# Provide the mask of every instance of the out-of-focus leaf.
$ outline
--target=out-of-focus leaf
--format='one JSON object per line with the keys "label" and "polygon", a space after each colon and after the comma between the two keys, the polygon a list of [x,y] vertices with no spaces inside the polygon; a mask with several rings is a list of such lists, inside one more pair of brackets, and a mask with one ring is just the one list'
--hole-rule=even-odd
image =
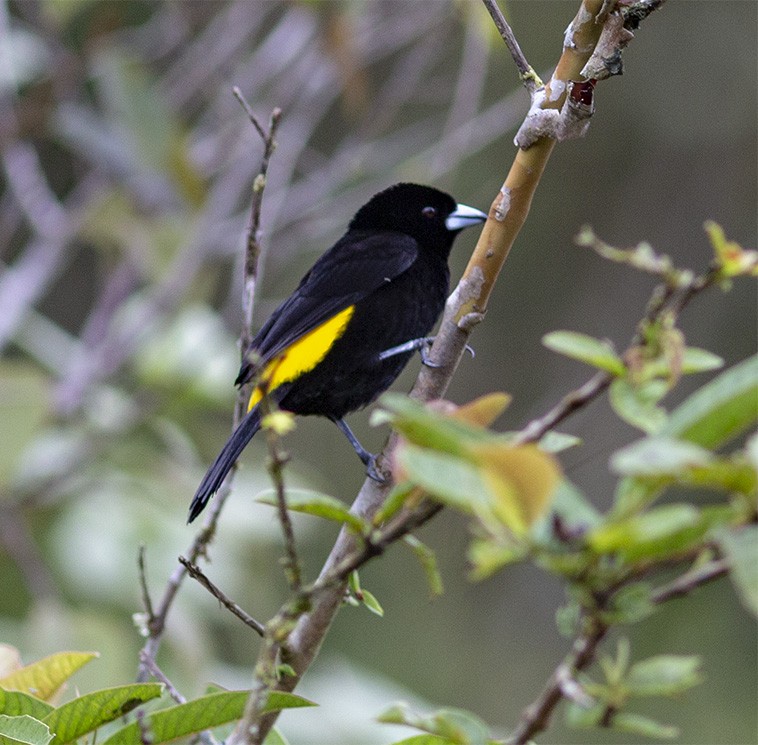
{"label": "out-of-focus leaf", "polygon": [[[674,410],[657,435],[690,442],[710,450],[715,450],[753,425],[758,418],[758,355],[744,361],[725,371],[699,389]],[[661,484],[651,484],[636,478],[628,477],[621,480],[616,491],[614,513],[619,514],[630,514],[654,499],[660,491]]]}
{"label": "out-of-focus leaf", "polygon": [[720,274],[724,277],[731,277],[743,275],[758,275],[758,252],[743,249],[738,243],[728,240],[723,229],[718,223],[708,220],[704,225],[705,229],[709,236],[720,270]]}
{"label": "out-of-focus leaf", "polygon": [[472,464],[452,456],[407,444],[398,451],[397,457],[408,478],[444,504],[467,514],[482,514],[489,509],[487,494],[488,490],[481,474]]}
{"label": "out-of-focus leaf", "polygon": [[555,459],[534,445],[518,446],[480,444],[470,446],[469,450],[477,464],[481,467],[483,476],[493,497],[492,506],[496,515],[513,531],[522,534],[546,512],[561,477],[561,471]]}
{"label": "out-of-focus leaf", "polygon": [[234,397],[230,382],[234,376],[239,362],[232,338],[215,312],[204,306],[192,306],[183,310],[169,325],[158,330],[141,346],[135,363],[138,374],[145,384],[173,390],[179,385],[184,386],[187,392],[213,402],[229,402]]}
{"label": "out-of-focus leaf", "polygon": [[623,376],[626,370],[625,364],[608,343],[594,338],[582,333],[566,331],[556,331],[546,334],[542,339],[543,344],[550,350],[608,372],[616,376]]}
{"label": "out-of-focus leaf", "polygon": [[[412,444],[458,456],[464,456],[466,452],[466,445],[472,442],[485,441],[493,437],[492,433],[479,426],[455,419],[452,413],[444,414],[403,395],[391,393],[382,395],[379,403],[384,409],[374,413],[370,421],[375,424],[388,422]],[[470,411],[472,418],[484,416],[484,412],[489,410],[492,415],[497,409],[497,401],[488,403],[489,409],[484,405],[480,408],[473,407]]]}
{"label": "out-of-focus leaf", "polygon": [[48,745],[52,739],[52,735],[43,723],[28,715],[12,716],[0,715],[0,745]]}
{"label": "out-of-focus leaf", "polygon": [[450,745],[455,742],[448,738],[444,738],[436,735],[426,734],[420,734],[392,743],[392,745]]}
{"label": "out-of-focus leaf", "polygon": [[72,742],[83,735],[96,729],[102,725],[116,719],[149,700],[159,697],[163,690],[163,686],[155,683],[145,683],[121,686],[98,691],[81,696],[57,708],[46,716],[43,721],[55,735],[54,745]]}
{"label": "out-of-focus leaf", "polygon": [[[328,495],[305,489],[287,489],[286,494],[287,508],[292,511],[308,514],[332,521],[346,524],[358,533],[368,529],[367,524],[358,516],[350,512],[348,507],[337,499]],[[266,490],[257,496],[256,500],[260,503],[276,507],[277,503],[276,493],[272,490]]]}
{"label": "out-of-focus leaf", "polygon": [[729,521],[733,514],[731,508],[718,506],[700,509],[688,504],[671,504],[652,509],[647,512],[621,520],[597,526],[588,533],[586,538],[589,546],[598,553],[618,552],[630,560],[677,553],[690,547],[710,529],[720,523]]}
{"label": "out-of-focus leaf", "polygon": [[12,477],[19,463],[20,456],[38,433],[47,415],[49,407],[49,387],[46,377],[35,367],[16,363],[4,362],[0,364],[0,441],[3,445],[0,449],[0,486],[7,484]]}
{"label": "out-of-focus leaf", "polygon": [[430,591],[431,595],[435,596],[443,594],[443,585],[437,562],[435,552],[415,536],[410,534],[405,536],[403,540],[405,544],[409,546],[416,556],[424,571]]}
{"label": "out-of-focus leaf", "polygon": [[263,745],[289,745],[288,741],[277,728],[273,727],[269,732],[264,741]]}
{"label": "out-of-focus leaf", "polygon": [[758,617],[758,526],[750,525],[741,528],[719,531],[716,535],[716,539],[730,564],[730,577],[745,607]]}
{"label": "out-of-focus leaf", "polygon": [[669,384],[665,381],[655,379],[636,385],[625,379],[617,379],[611,384],[609,392],[609,400],[616,414],[625,421],[649,434],[654,434],[660,431],[667,419],[666,410],[656,405],[669,389]]}
{"label": "out-of-focus leaf", "polygon": [[23,691],[43,700],[49,700],[64,683],[81,667],[100,655],[93,652],[60,652],[47,657],[26,666],[0,679],[0,688]]}
{"label": "out-of-focus leaf", "polygon": [[[622,711],[614,713],[609,723],[602,725],[615,730],[624,731],[657,739],[672,739],[678,736],[679,732],[677,728],[658,723],[651,719],[637,714]],[[598,704],[589,708],[583,708],[572,702],[566,708],[566,722],[569,727],[576,728],[599,728],[606,711],[606,705]]]}
{"label": "out-of-focus leaf", "polygon": [[499,537],[499,539],[491,538],[485,538],[475,539],[471,542],[468,554],[468,558],[472,568],[470,576],[475,581],[486,579],[505,566],[521,561],[529,555],[529,549],[528,544],[514,537]]}
{"label": "out-of-focus leaf", "polygon": [[631,667],[623,682],[633,696],[671,696],[679,694],[701,683],[703,679],[701,668],[701,659],[697,656],[669,655],[659,655],[636,663]]}
{"label": "out-of-focus leaf", "polygon": [[495,421],[505,410],[513,398],[508,394],[501,392],[495,392],[486,394],[472,401],[457,407],[450,415],[453,419],[468,424],[484,428],[491,426]]}
{"label": "out-of-focus leaf", "polygon": [[695,443],[709,449],[717,449],[753,425],[758,421],[758,356],[754,356],[730,368],[695,392],[670,414],[667,424],[661,429],[660,434]]}
{"label": "out-of-focus leaf", "polygon": [[459,709],[441,709],[428,715],[420,715],[412,711],[404,704],[396,704],[385,711],[377,717],[378,721],[385,723],[404,724],[442,738],[455,745],[487,745],[489,738],[488,729],[484,722],[470,712]]}
{"label": "out-of-focus leaf", "polygon": [[[680,363],[681,367],[680,372],[683,374],[693,374],[718,369],[723,367],[724,361],[721,357],[707,350],[693,347],[685,347]],[[670,374],[670,368],[662,360],[660,363],[652,362],[648,368],[648,373],[663,376]]]}
{"label": "out-of-focus leaf", "polygon": [[675,476],[695,467],[704,467],[713,462],[714,456],[707,450],[692,443],[663,437],[649,437],[625,447],[613,454],[610,463],[612,470],[621,475],[642,477],[663,476]]}
{"label": "out-of-focus leaf", "polygon": [[542,451],[555,454],[580,445],[582,441],[578,436],[552,431],[547,433],[540,439],[538,445]]}

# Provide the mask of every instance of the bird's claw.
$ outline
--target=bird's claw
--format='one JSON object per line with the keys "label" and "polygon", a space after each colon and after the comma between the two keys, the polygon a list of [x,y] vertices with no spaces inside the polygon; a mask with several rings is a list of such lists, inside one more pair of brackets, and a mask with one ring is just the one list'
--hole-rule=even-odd
{"label": "bird's claw", "polygon": [[382,484],[386,483],[388,479],[381,474],[379,472],[376,467],[377,456],[372,454],[368,459],[366,466],[366,473],[369,478],[378,483]]}

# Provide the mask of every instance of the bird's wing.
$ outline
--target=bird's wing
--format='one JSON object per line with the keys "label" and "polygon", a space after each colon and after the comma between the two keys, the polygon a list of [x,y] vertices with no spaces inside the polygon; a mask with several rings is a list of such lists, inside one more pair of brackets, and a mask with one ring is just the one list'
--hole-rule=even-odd
{"label": "bird's wing", "polygon": [[341,335],[351,315],[355,304],[385,283],[390,282],[409,268],[417,258],[419,249],[415,239],[401,233],[357,234],[353,232],[345,235],[313,265],[291,296],[275,310],[253,340],[247,358],[255,357],[258,363],[254,366],[248,358],[243,363],[235,384],[242,385],[252,379],[254,373],[299,344],[306,360],[297,364],[314,366]]}

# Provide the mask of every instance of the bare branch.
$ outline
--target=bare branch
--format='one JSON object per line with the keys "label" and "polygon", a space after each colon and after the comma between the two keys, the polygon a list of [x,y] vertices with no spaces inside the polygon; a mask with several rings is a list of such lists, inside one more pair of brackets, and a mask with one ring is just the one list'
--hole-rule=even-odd
{"label": "bare branch", "polygon": [[519,72],[520,77],[530,95],[534,95],[535,91],[543,86],[542,81],[526,59],[510,26],[506,20],[495,0],[482,0],[509,50]]}
{"label": "bare branch", "polygon": [[208,578],[197,565],[192,563],[183,556],[179,556],[178,559],[188,572],[189,576],[197,581],[211,593],[219,602],[244,623],[250,627],[261,636],[263,636],[264,630],[264,626],[245,611],[236,603],[233,601]]}

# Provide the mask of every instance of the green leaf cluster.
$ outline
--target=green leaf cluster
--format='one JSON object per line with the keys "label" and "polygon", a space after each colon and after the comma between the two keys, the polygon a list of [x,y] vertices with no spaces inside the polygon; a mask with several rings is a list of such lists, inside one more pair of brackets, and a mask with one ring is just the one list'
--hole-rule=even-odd
{"label": "green leaf cluster", "polygon": [[[0,745],[62,745],[79,742],[83,736],[96,732],[106,732],[102,742],[111,745],[142,745],[148,732],[152,743],[163,743],[224,725],[241,718],[250,693],[246,691],[229,691],[213,692],[186,703],[165,705],[161,708],[150,711],[141,710],[141,718],[115,728],[107,726],[145,704],[162,696],[165,687],[157,683],[142,683],[112,687],[79,696],[57,707],[52,703],[57,693],[80,667],[97,657],[96,653],[62,652],[10,671],[0,671]],[[295,694],[271,691],[263,708],[266,713],[286,709],[313,706],[312,702]],[[271,745],[285,742],[276,731],[266,741]]]}

